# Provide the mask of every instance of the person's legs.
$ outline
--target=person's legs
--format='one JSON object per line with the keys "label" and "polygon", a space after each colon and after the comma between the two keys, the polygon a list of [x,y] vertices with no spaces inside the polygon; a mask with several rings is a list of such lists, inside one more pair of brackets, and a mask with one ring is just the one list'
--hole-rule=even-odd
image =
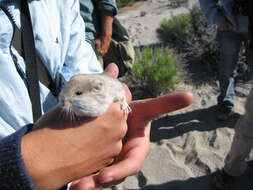
{"label": "person's legs", "polygon": [[226,111],[229,111],[233,109],[235,96],[235,80],[234,80],[236,73],[236,66],[242,41],[242,37],[239,34],[232,31],[227,31],[225,32],[218,32],[218,40],[220,48],[220,57],[219,72],[220,94],[218,97],[218,105]]}
{"label": "person's legs", "polygon": [[246,112],[245,115],[240,118],[236,124],[235,129],[235,133],[231,147],[231,148],[225,160],[225,165],[223,169],[215,174],[213,177],[213,182],[217,189],[225,189],[223,190],[229,189],[229,184],[230,186],[231,181],[233,181],[233,177],[240,176],[243,174],[246,168],[246,159],[249,155],[253,147],[253,88],[252,88],[246,103],[245,108]]}
{"label": "person's legs", "polygon": [[229,153],[225,160],[225,164],[224,169],[227,173],[233,176],[240,176],[245,171],[246,167],[246,163],[245,159],[249,156],[249,154],[252,149],[253,145],[253,88],[252,88],[247,100],[245,107],[246,112],[245,115],[240,118],[236,124],[235,129],[235,133],[232,145]]}
{"label": "person's legs", "polygon": [[[235,178],[241,176],[245,171],[247,167],[247,164],[246,159],[249,155],[253,147],[253,137],[248,137],[239,133],[240,132],[236,132],[234,137],[230,151],[225,160],[225,164],[224,168],[213,175],[213,182],[217,189],[224,190],[229,190]],[[253,129],[251,125],[250,127],[252,128],[250,132],[253,136]],[[238,122],[239,125],[242,122]]]}
{"label": "person's legs", "polygon": [[224,171],[228,174],[232,176],[240,176],[243,174],[247,167],[246,159],[251,151],[253,146],[253,138],[246,137],[240,134],[235,134],[232,145],[230,151],[225,160],[225,162]]}

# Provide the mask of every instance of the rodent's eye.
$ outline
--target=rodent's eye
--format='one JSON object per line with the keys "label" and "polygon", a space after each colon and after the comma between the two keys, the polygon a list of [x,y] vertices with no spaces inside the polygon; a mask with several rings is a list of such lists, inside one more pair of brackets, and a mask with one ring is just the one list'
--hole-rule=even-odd
{"label": "rodent's eye", "polygon": [[93,91],[100,91],[102,86],[103,85],[99,86],[95,86],[93,87]]}
{"label": "rodent's eye", "polygon": [[95,79],[97,80],[93,80],[92,87],[92,91],[97,91],[95,92],[100,91],[101,91],[103,86],[103,82],[101,80]]}
{"label": "rodent's eye", "polygon": [[75,91],[75,95],[79,96],[83,94],[83,92],[79,90],[77,91]]}

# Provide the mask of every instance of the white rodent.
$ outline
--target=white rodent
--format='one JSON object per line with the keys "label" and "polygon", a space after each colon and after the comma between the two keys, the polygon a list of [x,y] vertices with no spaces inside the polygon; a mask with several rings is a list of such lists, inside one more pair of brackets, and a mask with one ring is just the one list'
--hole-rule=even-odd
{"label": "white rodent", "polygon": [[73,76],[65,85],[61,91],[59,95],[59,105],[63,107],[64,110],[68,112],[73,112],[77,116],[88,116],[95,117],[100,115],[104,113],[113,102],[117,101],[121,101],[121,108],[124,114],[128,114],[131,110],[131,109],[127,103],[124,88],[121,82],[117,79],[111,77],[105,74],[78,74]]}

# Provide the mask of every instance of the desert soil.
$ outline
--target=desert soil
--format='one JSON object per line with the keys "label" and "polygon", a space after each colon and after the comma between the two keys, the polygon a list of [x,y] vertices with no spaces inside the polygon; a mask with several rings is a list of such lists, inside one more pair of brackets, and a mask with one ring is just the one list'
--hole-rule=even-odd
{"label": "desert soil", "polygon": [[[150,153],[143,166],[140,173],[127,178],[123,183],[110,188],[114,190],[209,190],[214,189],[210,183],[210,174],[223,166],[224,159],[229,150],[234,132],[233,127],[236,121],[244,112],[244,104],[248,93],[251,86],[242,84],[238,85],[235,110],[237,114],[233,118],[230,122],[221,124],[215,120],[215,112],[216,98],[219,93],[217,83],[205,83],[198,85],[187,81],[182,83],[177,87],[176,91],[189,91],[193,93],[194,97],[194,101],[192,105],[183,109],[163,116],[153,121],[151,135],[151,146]],[[136,47],[160,43],[155,33],[156,29],[164,18],[169,18],[174,15],[188,11],[195,4],[199,2],[195,0],[190,0],[179,7],[168,0],[149,0],[136,2],[133,6],[122,9],[117,17],[127,29],[133,42]],[[233,190],[252,190],[253,182],[253,170],[249,167],[244,176],[235,183]],[[185,75],[191,75],[186,70]]]}

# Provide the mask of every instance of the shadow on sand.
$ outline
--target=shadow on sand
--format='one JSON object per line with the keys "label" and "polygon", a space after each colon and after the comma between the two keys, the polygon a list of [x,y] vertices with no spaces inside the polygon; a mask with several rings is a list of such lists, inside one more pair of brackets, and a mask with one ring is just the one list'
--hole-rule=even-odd
{"label": "shadow on sand", "polygon": [[184,134],[191,131],[209,131],[214,130],[218,128],[233,128],[236,122],[240,116],[240,114],[236,113],[233,116],[229,122],[225,123],[221,123],[216,121],[215,114],[215,106],[213,106],[208,108],[196,110],[194,111],[176,115],[163,117],[152,122],[151,135],[151,141],[154,142],[158,142],[163,139],[170,139]]}
{"label": "shadow on sand", "polygon": [[[205,175],[207,176],[203,176],[194,178],[190,178],[186,180],[176,180],[172,181],[162,184],[152,185],[148,185],[142,188],[138,189],[127,189],[130,190],[217,190],[213,184],[211,182],[211,175]],[[231,188],[228,190],[252,190],[253,188],[253,167],[249,166],[246,171],[242,176],[235,179],[231,185],[230,183]]]}
{"label": "shadow on sand", "polygon": [[[156,120],[152,123],[152,127],[151,138],[152,142],[157,142],[163,139],[168,139],[176,137],[182,135],[187,132],[196,130],[199,131],[208,131],[213,130],[224,127],[233,128],[240,115],[236,113],[229,123],[220,123],[215,120],[215,106],[213,106],[208,108],[171,116],[167,116],[160,119]],[[178,180],[170,181],[166,183],[162,184],[143,185],[139,190],[216,190],[216,189],[211,182],[211,175],[207,175],[199,177],[191,178],[184,180]],[[232,186],[229,190],[253,190],[253,167],[249,166],[243,176],[239,177],[233,182]],[[128,189],[131,190],[138,190],[136,189]]]}

